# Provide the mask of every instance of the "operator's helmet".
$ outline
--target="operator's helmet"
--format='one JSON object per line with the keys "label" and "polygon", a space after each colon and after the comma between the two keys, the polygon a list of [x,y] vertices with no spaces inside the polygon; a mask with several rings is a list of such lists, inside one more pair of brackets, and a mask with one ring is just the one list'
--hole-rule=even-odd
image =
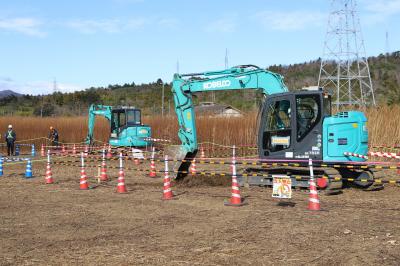
{"label": "operator's helmet", "polygon": [[53,126],[50,126],[50,130],[53,130]]}
{"label": "operator's helmet", "polygon": [[7,128],[12,129],[12,125],[11,124],[7,126],[9,127]]}

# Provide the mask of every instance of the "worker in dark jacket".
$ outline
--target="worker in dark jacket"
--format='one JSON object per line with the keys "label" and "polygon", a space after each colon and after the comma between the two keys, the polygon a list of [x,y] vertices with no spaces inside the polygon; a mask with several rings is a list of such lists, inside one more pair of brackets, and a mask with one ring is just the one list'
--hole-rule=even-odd
{"label": "worker in dark jacket", "polygon": [[58,148],[59,141],[59,137],[58,132],[53,126],[50,126],[50,129],[49,138],[51,141],[51,145],[54,146],[56,147],[54,148]]}
{"label": "worker in dark jacket", "polygon": [[7,144],[7,152],[8,156],[13,156],[14,154],[14,144],[16,140],[16,134],[14,130],[13,129],[12,125],[10,125],[9,124],[8,129],[5,135],[5,140]]}

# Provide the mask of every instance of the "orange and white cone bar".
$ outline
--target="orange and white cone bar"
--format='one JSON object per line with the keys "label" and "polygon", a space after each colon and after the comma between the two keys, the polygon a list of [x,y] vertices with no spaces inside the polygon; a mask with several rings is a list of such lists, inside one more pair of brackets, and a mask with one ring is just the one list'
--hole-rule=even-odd
{"label": "orange and white cone bar", "polygon": [[80,185],[80,189],[83,190],[88,190],[89,188],[89,186],[87,180],[87,176],[85,171],[84,158],[84,153],[81,153],[81,168]]}
{"label": "orange and white cone bar", "polygon": [[100,180],[103,181],[108,181],[107,170],[106,162],[105,149],[103,149],[102,154],[102,160],[100,176]]}
{"label": "orange and white cone bar", "polygon": [[84,156],[87,157],[89,152],[89,150],[88,145],[85,145]]}
{"label": "orange and white cone bar", "polygon": [[127,189],[125,184],[123,164],[123,156],[121,152],[120,155],[120,168],[118,177],[117,192],[118,193],[127,193]]}
{"label": "orange and white cone bar", "polygon": [[155,158],[155,147],[152,147],[152,152],[150,164],[150,172],[149,176],[152,177],[156,177],[156,170],[154,158]]}
{"label": "orange and white cone bar", "polygon": [[234,145],[233,148],[232,167],[231,165],[232,173],[232,182],[231,193],[231,197],[229,200],[225,200],[224,203],[225,206],[232,206],[237,207],[242,206],[248,204],[244,202],[244,201],[241,197],[240,193],[239,186],[236,175],[237,175],[236,170],[235,148],[235,147]]}
{"label": "orange and white cone bar", "polygon": [[52,179],[52,174],[50,160],[50,150],[48,150],[47,157],[47,164],[46,168],[45,183],[48,184],[53,184],[54,182],[53,177]]}
{"label": "orange and white cone bar", "polygon": [[196,175],[197,170],[196,169],[196,162],[195,157],[192,161],[190,169],[190,172],[192,176]]}
{"label": "orange and white cone bar", "polygon": [[171,187],[171,180],[169,176],[168,161],[168,155],[165,155],[165,172],[164,176],[163,193],[163,200],[170,200],[174,198]]}
{"label": "orange and white cone bar", "polygon": [[310,157],[309,161],[310,175],[310,179],[309,183],[310,187],[309,201],[308,206],[308,210],[315,211],[320,211],[320,203],[317,190],[316,184],[314,179],[314,175],[313,168],[312,160]]}

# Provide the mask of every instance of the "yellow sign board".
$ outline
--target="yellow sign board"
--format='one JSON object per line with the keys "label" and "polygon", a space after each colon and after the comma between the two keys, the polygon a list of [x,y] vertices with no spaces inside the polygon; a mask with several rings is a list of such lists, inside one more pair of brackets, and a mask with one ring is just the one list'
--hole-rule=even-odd
{"label": "yellow sign board", "polygon": [[272,197],[277,198],[290,199],[292,196],[292,182],[290,177],[289,176],[281,175],[273,175],[273,188]]}

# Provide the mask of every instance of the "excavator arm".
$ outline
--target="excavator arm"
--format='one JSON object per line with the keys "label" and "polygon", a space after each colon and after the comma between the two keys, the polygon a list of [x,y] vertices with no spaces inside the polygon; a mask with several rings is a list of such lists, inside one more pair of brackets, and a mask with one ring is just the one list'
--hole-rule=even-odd
{"label": "excavator arm", "polygon": [[[259,90],[265,95],[287,92],[288,90],[284,83],[281,75],[268,71],[252,65],[242,65],[225,70],[199,73],[185,74],[174,74],[172,90],[179,127],[178,132],[178,136],[181,141],[181,146],[175,148],[172,152],[174,159],[178,162],[186,158],[192,158],[196,155],[198,147],[197,138],[195,115],[192,97],[193,93],[215,91],[240,90],[246,89]],[[178,167],[178,173],[185,170],[189,166],[182,164]]]}
{"label": "excavator arm", "polygon": [[96,105],[92,104],[89,108],[88,117],[88,133],[86,139],[86,143],[90,145],[93,143],[93,139],[95,120],[96,116],[99,115],[104,117],[109,121],[111,121],[112,117],[112,107],[110,106],[100,105]]}

